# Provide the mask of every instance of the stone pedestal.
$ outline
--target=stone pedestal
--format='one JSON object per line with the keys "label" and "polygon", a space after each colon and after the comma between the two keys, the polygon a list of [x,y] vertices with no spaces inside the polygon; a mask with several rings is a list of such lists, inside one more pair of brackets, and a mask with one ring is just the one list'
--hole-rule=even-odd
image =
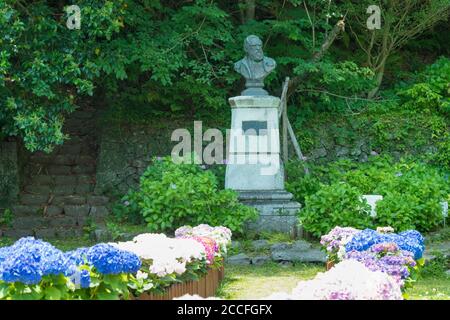
{"label": "stone pedestal", "polygon": [[293,196],[284,189],[284,169],[280,158],[279,119],[278,115],[280,99],[272,96],[237,96],[229,99],[232,110],[232,120],[225,181],[225,188],[237,190],[241,203],[257,208],[260,214],[258,221],[247,224],[249,229],[255,231],[266,231],[296,233],[298,221],[297,213],[300,208],[300,204],[291,200]]}

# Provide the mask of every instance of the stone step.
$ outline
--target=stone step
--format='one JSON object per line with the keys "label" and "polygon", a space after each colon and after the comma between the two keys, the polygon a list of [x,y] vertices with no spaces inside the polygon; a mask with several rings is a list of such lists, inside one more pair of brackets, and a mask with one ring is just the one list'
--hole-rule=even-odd
{"label": "stone step", "polygon": [[69,123],[72,118],[74,122],[76,119],[80,119],[85,120],[90,119],[94,119],[95,114],[95,110],[93,109],[89,110],[89,109],[87,110],[78,110],[72,113],[70,118],[69,121]]}
{"label": "stone step", "polygon": [[105,196],[93,195],[91,195],[87,197],[87,204],[91,205],[92,206],[106,206],[109,202],[109,198]]}
{"label": "stone step", "polygon": [[32,183],[40,185],[50,185],[54,183],[53,178],[53,176],[41,174],[39,175],[35,175],[30,177],[29,179],[29,183]]}
{"label": "stone step", "polygon": [[49,199],[49,195],[35,194],[31,194],[24,193],[20,194],[20,203],[24,205],[34,205],[32,206],[41,205],[47,203]]}
{"label": "stone step", "polygon": [[60,228],[65,227],[69,228],[72,227],[85,226],[89,218],[92,220],[96,219],[100,220],[107,216],[103,212],[102,215],[94,215],[90,218],[90,210],[89,206],[79,206],[78,210],[68,209],[70,208],[63,208],[68,211],[64,214],[55,216],[45,216],[41,215],[27,216],[16,216],[12,222],[12,228],[19,230],[33,230],[41,228]]}
{"label": "stone step", "polygon": [[95,166],[93,165],[76,165],[78,166],[74,166],[72,170],[72,173],[77,174],[94,174],[95,172]]}
{"label": "stone step", "polygon": [[38,206],[24,205],[16,205],[11,207],[14,217],[34,217],[38,216],[49,217],[59,217],[64,216],[65,212],[63,206],[47,205]]}
{"label": "stone step", "polygon": [[42,212],[43,208],[42,206],[36,205],[13,205],[11,209],[15,217],[18,216],[29,216],[38,215]]}
{"label": "stone step", "polygon": [[51,193],[51,187],[48,185],[44,185],[32,184],[24,187],[24,190],[26,193],[35,194],[47,195]]}
{"label": "stone step", "polygon": [[21,230],[32,230],[36,228],[43,228],[49,225],[49,221],[46,217],[40,216],[29,216],[27,217],[15,217],[13,221],[12,222],[12,226],[14,229]]}
{"label": "stone step", "polygon": [[54,156],[54,155],[42,153],[41,152],[37,152],[30,156],[29,161],[29,162],[33,163],[42,164],[50,164],[53,162]]}
{"label": "stone step", "polygon": [[90,209],[89,213],[89,217],[95,222],[100,222],[105,220],[109,214],[109,210],[104,206],[91,206]]}
{"label": "stone step", "polygon": [[51,205],[47,206],[46,205],[43,209],[43,215],[50,217],[55,217],[62,216],[64,212],[63,207]]}
{"label": "stone step", "polygon": [[[29,233],[39,239],[61,239],[74,238],[78,238],[82,236],[84,232],[82,227],[74,226],[70,228],[64,227],[56,227],[38,228],[33,231],[24,231],[18,234],[24,234]],[[17,236],[13,238],[18,238]]]}
{"label": "stone step", "polygon": [[1,235],[7,237],[14,239],[17,239],[28,236],[33,236],[39,239],[59,239],[76,238],[80,238],[84,233],[83,227],[75,226],[70,228],[64,227],[54,227],[52,228],[48,227],[44,228],[28,229],[10,229],[1,231]]}
{"label": "stone step", "polygon": [[2,231],[2,236],[14,239],[18,239],[24,237],[30,236],[34,236],[35,234],[33,230],[31,229],[8,229]]}
{"label": "stone step", "polygon": [[80,154],[82,149],[82,145],[80,144],[72,144],[74,145],[67,144],[63,144],[63,145],[56,148],[55,149],[55,153],[57,154],[74,155],[78,155]]}
{"label": "stone step", "polygon": [[66,134],[73,135],[84,136],[89,135],[95,132],[95,126],[91,125],[83,125],[85,126],[81,126],[75,127],[77,126],[72,127],[68,127],[63,130]]}
{"label": "stone step", "polygon": [[59,165],[53,164],[46,167],[46,172],[50,175],[60,175],[81,174],[86,175],[95,174],[95,164],[93,163],[91,164],[77,164],[72,166],[68,165]]}
{"label": "stone step", "polygon": [[86,204],[86,196],[82,195],[73,195],[65,196],[59,195],[61,196],[55,196],[50,200],[50,204],[53,205],[59,206],[72,205],[82,205]]}
{"label": "stone step", "polygon": [[[52,165],[72,166],[77,165],[92,165],[96,163],[96,159],[87,153],[85,154],[61,154],[56,155],[48,156],[40,156],[38,157],[34,155],[30,158],[30,164],[38,165],[35,167],[39,167],[39,165],[46,168]],[[80,150],[82,148],[80,145]]]}
{"label": "stone step", "polygon": [[54,164],[50,165],[46,168],[49,175],[68,175],[72,173],[72,169],[71,166],[63,165],[57,165]]}
{"label": "stone step", "polygon": [[65,205],[64,208],[64,214],[67,216],[78,218],[79,217],[86,217],[89,215],[91,207],[89,205],[83,204],[85,205]]}
{"label": "stone step", "polygon": [[61,185],[52,187],[43,185],[28,185],[24,188],[24,192],[27,194],[47,196],[47,200],[51,196],[59,196],[82,195],[87,195],[91,194],[94,190],[94,184],[77,184],[75,185]]}
{"label": "stone step", "polygon": [[37,175],[30,178],[28,183],[31,185],[45,185],[54,187],[55,186],[67,185],[90,184],[95,184],[95,176],[91,175],[83,175]]}

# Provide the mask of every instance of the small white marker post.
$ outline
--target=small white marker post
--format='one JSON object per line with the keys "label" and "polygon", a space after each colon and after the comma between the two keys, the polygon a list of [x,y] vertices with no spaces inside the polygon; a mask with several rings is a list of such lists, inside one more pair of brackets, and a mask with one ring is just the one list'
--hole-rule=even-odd
{"label": "small white marker post", "polygon": [[362,199],[365,199],[370,206],[371,208],[371,217],[376,217],[376,202],[377,202],[383,199],[383,196],[381,195],[364,195],[363,194]]}

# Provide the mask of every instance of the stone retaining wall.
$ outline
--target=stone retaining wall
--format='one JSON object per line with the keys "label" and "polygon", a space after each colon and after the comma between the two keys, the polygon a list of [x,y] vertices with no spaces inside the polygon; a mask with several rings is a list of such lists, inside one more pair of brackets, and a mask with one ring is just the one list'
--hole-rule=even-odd
{"label": "stone retaining wall", "polygon": [[161,129],[156,128],[152,126],[132,125],[122,126],[118,125],[104,126],[99,141],[99,154],[97,162],[96,184],[96,193],[106,193],[110,195],[123,195],[131,188],[135,188],[138,186],[140,177],[147,167],[152,157],[169,155],[174,144],[171,141],[171,134],[174,129],[179,128],[174,123],[172,127]]}
{"label": "stone retaining wall", "polygon": [[19,165],[18,146],[16,142],[9,142],[5,141],[0,143],[0,207],[6,206],[17,199],[19,193],[20,187],[20,170]]}

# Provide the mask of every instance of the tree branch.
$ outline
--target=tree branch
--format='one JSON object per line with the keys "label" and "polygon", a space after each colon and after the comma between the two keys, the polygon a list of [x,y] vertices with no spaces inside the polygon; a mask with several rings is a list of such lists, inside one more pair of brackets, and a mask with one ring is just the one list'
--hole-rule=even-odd
{"label": "tree branch", "polygon": [[[326,52],[333,43],[338,35],[345,30],[345,23],[344,19],[338,21],[328,36],[323,43],[319,51],[314,54],[311,59],[311,62],[315,63],[322,59]],[[307,77],[307,74],[303,74],[293,78],[290,82],[288,93],[288,98],[295,90],[295,89],[300,83],[303,80]]]}

